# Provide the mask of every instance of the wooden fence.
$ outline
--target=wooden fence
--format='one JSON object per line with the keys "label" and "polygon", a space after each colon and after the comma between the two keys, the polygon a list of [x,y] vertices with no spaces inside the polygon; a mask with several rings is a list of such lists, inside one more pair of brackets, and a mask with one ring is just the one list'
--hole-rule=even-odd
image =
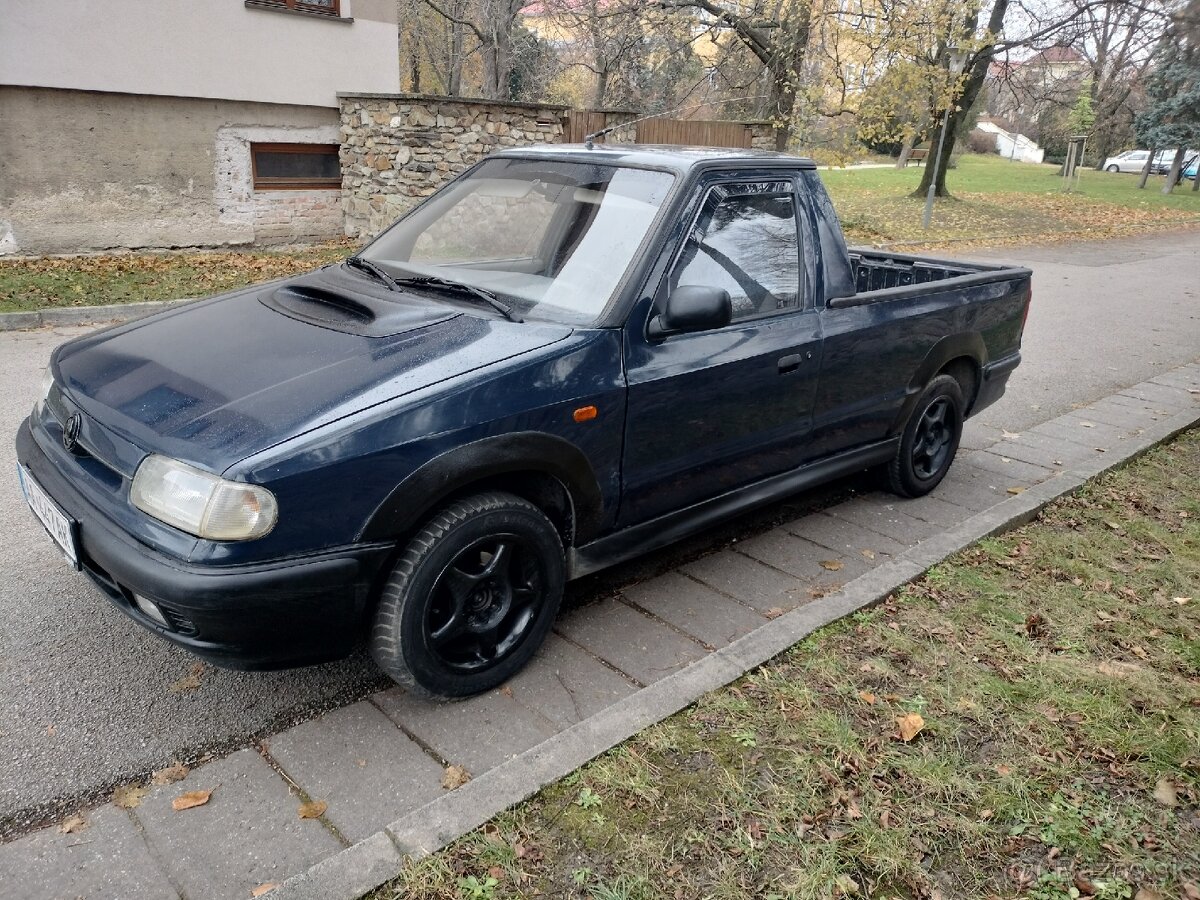
{"label": "wooden fence", "polygon": [[[636,142],[640,144],[663,144],[741,148],[752,147],[753,131],[751,126],[743,122],[707,120],[687,120],[656,118],[636,123]],[[588,110],[570,110],[563,117],[563,142],[576,143],[583,141],[585,137],[610,125],[635,118],[634,113]]]}

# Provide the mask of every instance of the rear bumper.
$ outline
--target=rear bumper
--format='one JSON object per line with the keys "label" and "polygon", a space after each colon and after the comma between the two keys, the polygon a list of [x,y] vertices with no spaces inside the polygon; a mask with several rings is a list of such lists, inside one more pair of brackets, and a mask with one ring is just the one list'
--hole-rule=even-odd
{"label": "rear bumper", "polygon": [[996,402],[1003,396],[1010,375],[1020,363],[1022,354],[1018,351],[1012,355],[988,364],[982,368],[982,381],[975,401],[969,414],[974,415]]}
{"label": "rear bumper", "polygon": [[[118,608],[150,631],[218,665],[243,669],[283,668],[333,660],[347,655],[363,635],[372,591],[391,546],[381,544],[358,546],[246,566],[199,566],[170,557],[134,539],[118,527],[78,491],[67,476],[38,448],[26,419],[19,430],[16,443],[18,460],[78,526],[78,546],[81,569]],[[134,603],[135,594],[154,600],[168,624],[164,626],[141,611]]]}

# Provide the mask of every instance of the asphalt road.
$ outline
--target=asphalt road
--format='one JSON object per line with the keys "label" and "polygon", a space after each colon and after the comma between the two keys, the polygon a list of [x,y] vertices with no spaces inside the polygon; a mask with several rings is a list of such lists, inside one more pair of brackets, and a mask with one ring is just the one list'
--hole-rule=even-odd
{"label": "asphalt road", "polygon": [[[0,699],[0,835],[11,834],[172,761],[230,749],[363,695],[383,680],[363,653],[342,663],[279,673],[237,673],[206,667],[131,623],[63,562],[24,505],[15,480],[11,437],[0,438],[0,489]],[[970,255],[1019,262],[1035,269],[1034,303],[1024,342],[1025,361],[1012,380],[1007,397],[968,426],[967,446],[986,446],[1004,430],[1019,431],[1200,356],[1200,231],[1093,244],[1004,249]],[[43,367],[53,346],[86,328],[0,333],[0,436],[11,436],[35,399]],[[764,527],[856,487],[851,481],[774,507],[650,558],[577,583],[571,600],[580,603],[744,533]]]}

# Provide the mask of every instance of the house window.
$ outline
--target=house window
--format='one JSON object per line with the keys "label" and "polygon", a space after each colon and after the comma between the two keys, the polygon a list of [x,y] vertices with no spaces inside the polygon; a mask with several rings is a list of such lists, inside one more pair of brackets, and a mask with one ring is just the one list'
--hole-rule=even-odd
{"label": "house window", "polygon": [[338,153],[339,147],[335,144],[252,143],[253,182],[255,190],[341,189],[341,174]]}
{"label": "house window", "polygon": [[295,11],[337,17],[341,14],[339,8],[340,0],[254,0],[253,6],[271,6],[280,7]]}

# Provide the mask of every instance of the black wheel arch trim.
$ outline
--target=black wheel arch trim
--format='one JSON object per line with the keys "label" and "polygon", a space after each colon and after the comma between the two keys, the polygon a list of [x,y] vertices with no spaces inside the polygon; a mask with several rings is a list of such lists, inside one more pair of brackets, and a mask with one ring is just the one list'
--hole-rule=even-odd
{"label": "black wheel arch trim", "polygon": [[900,434],[925,388],[935,375],[951,362],[964,357],[975,363],[977,379],[972,396],[965,396],[964,418],[969,416],[983,383],[988,353],[981,334],[977,332],[966,332],[942,337],[929,351],[914,375],[907,388],[905,401],[889,432],[892,435]]}
{"label": "black wheel arch trim", "polygon": [[578,542],[591,540],[602,526],[604,511],[603,495],[593,469],[585,454],[575,445],[562,438],[540,432],[518,432],[483,439],[446,451],[423,464],[402,480],[371,515],[358,538],[363,541],[389,540],[404,534],[421,523],[440,503],[473,483],[511,473],[534,473],[547,475],[557,480],[564,488],[572,505],[574,540]]}

